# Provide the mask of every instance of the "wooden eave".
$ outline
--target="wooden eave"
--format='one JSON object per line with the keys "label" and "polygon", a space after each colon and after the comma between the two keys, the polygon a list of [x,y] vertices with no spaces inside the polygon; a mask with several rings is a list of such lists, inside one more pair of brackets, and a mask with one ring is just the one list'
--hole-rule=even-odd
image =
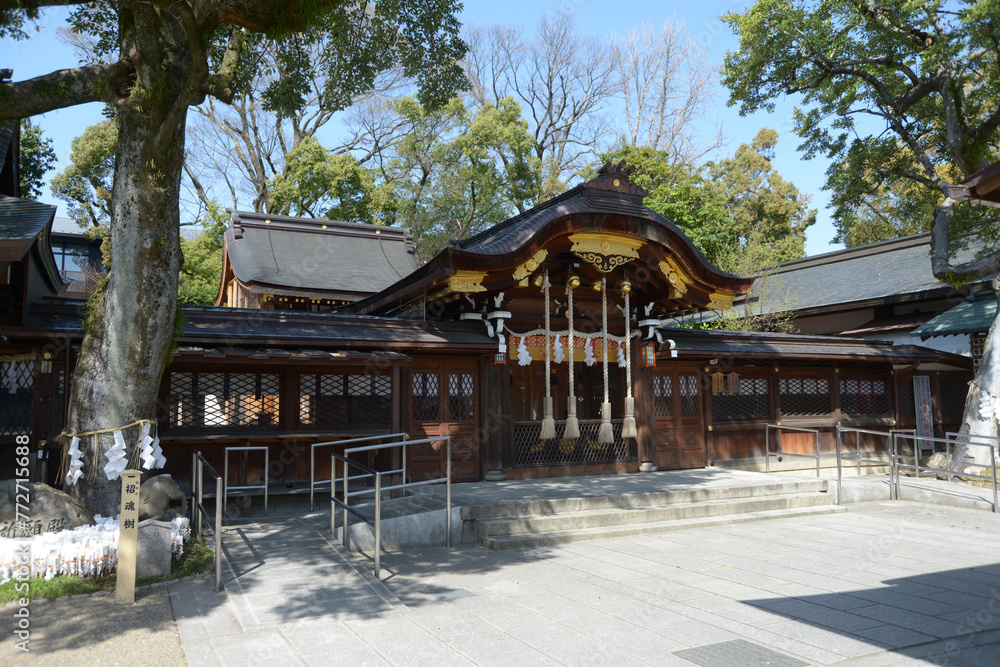
{"label": "wooden eave", "polygon": [[949,196],[959,201],[969,201],[992,207],[1000,207],[1000,162],[996,162],[976,173],[956,186],[949,186]]}

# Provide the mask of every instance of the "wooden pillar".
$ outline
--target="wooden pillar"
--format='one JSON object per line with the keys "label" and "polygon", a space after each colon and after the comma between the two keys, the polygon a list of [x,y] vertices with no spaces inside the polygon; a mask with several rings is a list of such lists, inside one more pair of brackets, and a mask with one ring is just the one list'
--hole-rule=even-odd
{"label": "wooden pillar", "polygon": [[483,374],[484,380],[481,394],[483,398],[481,416],[483,440],[481,446],[483,461],[484,478],[488,481],[499,481],[506,478],[502,469],[510,464],[507,460],[512,447],[513,433],[511,418],[510,368],[508,364],[498,366],[487,363]]}
{"label": "wooden pillar", "polygon": [[632,347],[631,354],[634,366],[633,371],[633,392],[635,399],[635,412],[637,431],[636,443],[640,472],[652,472],[657,470],[655,431],[655,423],[653,403],[653,380],[651,368],[642,367],[640,360],[640,345],[638,340],[633,339],[631,343]]}

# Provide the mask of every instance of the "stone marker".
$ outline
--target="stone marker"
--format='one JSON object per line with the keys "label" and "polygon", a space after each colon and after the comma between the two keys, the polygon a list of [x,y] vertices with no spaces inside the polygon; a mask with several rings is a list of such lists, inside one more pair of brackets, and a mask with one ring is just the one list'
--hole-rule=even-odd
{"label": "stone marker", "polygon": [[[31,509],[31,523],[25,526],[16,524],[16,480],[5,480],[0,483],[0,537],[17,538],[29,537],[46,532],[55,532],[83,525],[95,525],[92,514],[81,504],[67,494],[42,483],[31,482],[27,483]],[[22,494],[25,485],[22,481]]]}
{"label": "stone marker", "polygon": [[138,538],[136,564],[136,576],[146,576],[169,575],[171,570],[172,544],[172,523],[149,519],[138,523]]}

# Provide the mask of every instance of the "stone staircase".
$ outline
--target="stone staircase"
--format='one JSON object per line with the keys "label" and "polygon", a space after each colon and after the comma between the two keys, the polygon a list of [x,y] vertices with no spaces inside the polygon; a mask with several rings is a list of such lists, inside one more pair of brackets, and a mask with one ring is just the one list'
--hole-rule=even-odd
{"label": "stone staircase", "polygon": [[495,550],[557,545],[572,542],[702,526],[838,512],[843,510],[828,491],[828,482],[822,479],[777,481],[772,476],[767,484],[737,485],[709,488],[691,488],[619,495],[510,502],[462,507],[463,530],[462,542],[477,544]]}

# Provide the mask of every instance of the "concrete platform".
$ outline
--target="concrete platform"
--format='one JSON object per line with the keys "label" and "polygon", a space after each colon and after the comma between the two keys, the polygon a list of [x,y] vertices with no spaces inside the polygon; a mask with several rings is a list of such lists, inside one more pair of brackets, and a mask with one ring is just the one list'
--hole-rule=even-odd
{"label": "concrete platform", "polygon": [[[425,548],[385,554],[383,582],[364,578],[368,560],[333,548],[314,519],[286,528],[271,523],[247,524],[226,535],[227,546],[243,544],[231,576],[239,580],[239,593],[213,593],[209,579],[182,583],[170,590],[185,655],[191,665],[424,665],[429,664],[516,665],[564,664],[667,665],[723,664],[846,665],[938,664],[980,666],[1000,665],[1000,518],[989,512],[900,501],[855,504],[844,513],[702,527],[539,548],[492,551],[473,545]],[[337,586],[383,587],[392,596],[372,606],[377,594],[337,598]],[[269,615],[245,615],[238,597],[269,611]],[[342,600],[336,611],[323,605],[330,599]]]}

